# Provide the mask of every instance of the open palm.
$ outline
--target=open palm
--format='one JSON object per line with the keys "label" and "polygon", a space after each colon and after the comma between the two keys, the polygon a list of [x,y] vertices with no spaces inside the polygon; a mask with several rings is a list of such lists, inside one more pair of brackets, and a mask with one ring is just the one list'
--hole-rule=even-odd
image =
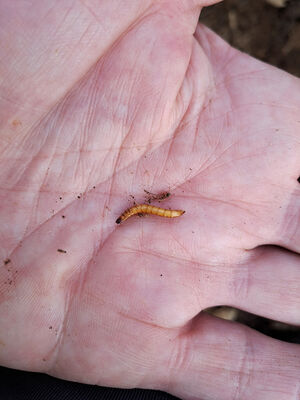
{"label": "open palm", "polygon": [[[299,384],[300,350],[298,346],[275,341],[241,326],[199,314],[204,308],[221,304],[231,305],[264,316],[295,324],[300,324],[300,186],[298,182],[300,145],[299,129],[300,85],[297,79],[234,50],[209,30],[197,24],[200,7],[210,2],[184,0],[129,2],[87,0],[79,2],[37,2],[33,14],[27,3],[4,0],[1,6],[1,43],[6,43],[1,53],[0,160],[0,229],[2,266],[0,270],[0,363],[10,367],[44,372],[71,380],[110,386],[158,388],[187,399],[294,399]],[[114,221],[130,204],[145,202],[145,190],[155,193],[169,191],[172,195],[160,205],[187,211],[181,218],[167,219],[154,216],[133,217],[119,226]]]}

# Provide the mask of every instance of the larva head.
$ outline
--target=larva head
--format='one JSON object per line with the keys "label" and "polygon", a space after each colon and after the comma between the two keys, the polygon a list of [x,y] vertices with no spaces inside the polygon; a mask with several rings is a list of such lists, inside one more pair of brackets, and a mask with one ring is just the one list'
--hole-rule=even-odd
{"label": "larva head", "polygon": [[120,224],[122,220],[120,216],[115,222],[117,223],[115,224]]}

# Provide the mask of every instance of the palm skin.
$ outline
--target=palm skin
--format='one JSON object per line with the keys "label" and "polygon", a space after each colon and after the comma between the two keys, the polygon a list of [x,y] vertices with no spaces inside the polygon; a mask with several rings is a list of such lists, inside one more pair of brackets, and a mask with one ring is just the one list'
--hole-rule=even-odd
{"label": "palm skin", "polygon": [[[0,362],[9,367],[45,372],[62,378],[107,386],[159,388],[186,399],[295,399],[299,393],[300,350],[298,346],[272,340],[239,325],[198,314],[207,307],[225,303],[267,317],[295,324],[300,324],[300,251],[299,120],[299,80],[236,51],[203,26],[196,26],[200,8],[210,2],[192,1],[133,2],[119,6],[120,20],[115,24],[115,1],[58,2],[49,10],[41,1],[32,16],[25,1],[14,8],[8,0],[1,4],[6,47],[2,52],[0,185],[1,255],[3,263],[0,273]],[[172,220],[156,217],[132,218],[117,227],[115,220],[133,201],[144,202],[144,189],[156,193],[168,190],[172,195],[162,206],[186,210],[182,217]]]}

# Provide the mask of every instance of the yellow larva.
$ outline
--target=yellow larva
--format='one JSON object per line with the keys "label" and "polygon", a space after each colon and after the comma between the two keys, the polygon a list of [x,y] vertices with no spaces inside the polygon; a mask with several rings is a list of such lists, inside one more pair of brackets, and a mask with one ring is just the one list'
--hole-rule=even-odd
{"label": "yellow larva", "polygon": [[181,210],[171,210],[158,207],[147,204],[139,204],[141,205],[136,205],[124,211],[120,217],[116,220],[116,223],[119,224],[127,219],[133,215],[140,214],[151,214],[156,215],[167,218],[171,218],[178,217],[185,213],[185,211]]}

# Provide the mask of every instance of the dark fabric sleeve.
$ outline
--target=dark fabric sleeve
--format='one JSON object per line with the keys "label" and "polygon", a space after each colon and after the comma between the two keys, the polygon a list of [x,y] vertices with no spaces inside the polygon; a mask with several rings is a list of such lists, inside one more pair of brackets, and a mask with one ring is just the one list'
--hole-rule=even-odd
{"label": "dark fabric sleeve", "polygon": [[174,400],[179,399],[166,393],[158,391],[135,389],[126,390],[122,389],[106,388],[97,386],[80,384],[80,383],[66,381],[51,377],[47,375],[43,374],[20,371],[0,367],[0,399],[3,400],[100,400]]}

